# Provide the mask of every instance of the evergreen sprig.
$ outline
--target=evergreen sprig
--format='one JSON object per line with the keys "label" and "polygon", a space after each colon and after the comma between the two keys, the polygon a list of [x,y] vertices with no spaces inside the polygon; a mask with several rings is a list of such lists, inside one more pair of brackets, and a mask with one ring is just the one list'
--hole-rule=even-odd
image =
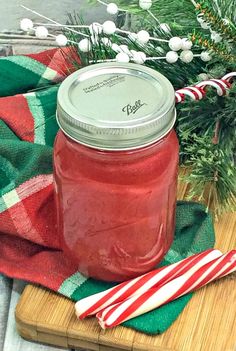
{"label": "evergreen sprig", "polygon": [[216,216],[217,217],[222,214],[225,210],[232,211],[236,208],[236,171],[232,158],[217,144],[213,143],[209,135],[199,136],[196,134],[189,135],[182,141],[184,153],[184,157],[188,157],[185,163],[191,170],[191,172],[183,177],[185,181],[191,184],[191,187],[188,196],[189,199],[195,199],[204,203],[207,204],[207,208],[213,210]]}
{"label": "evergreen sprig", "polygon": [[[198,2],[196,8],[196,12],[198,15],[202,15],[206,22],[210,24],[211,25],[211,29],[217,31],[220,35],[226,39],[236,40],[236,30],[231,21],[221,17],[218,12],[219,10],[218,8],[214,6],[214,4],[207,0],[198,0]],[[230,0],[235,4],[235,8],[236,6],[236,1],[234,0]]]}
{"label": "evergreen sprig", "polygon": [[191,172],[184,177],[185,181],[191,184],[191,190],[189,194],[189,198],[195,198],[208,204],[208,207],[213,210],[218,217],[224,210],[235,210],[236,188],[236,168],[234,162],[234,157],[236,149],[236,85],[227,97],[218,97],[213,93],[208,95],[204,100],[197,102],[186,101],[184,104],[177,106],[178,110],[178,119],[177,130],[181,147],[181,160],[183,164],[191,168]]}
{"label": "evergreen sprig", "polygon": [[[192,23],[198,24],[197,23],[195,14],[193,10],[193,6],[190,0],[174,0],[170,1],[162,0],[153,0],[152,11],[157,17],[161,22],[170,24],[173,26],[177,25],[179,28],[183,26],[184,27],[192,27]],[[139,6],[139,0],[116,0],[115,3],[121,8],[127,10],[132,14],[140,16],[139,18],[150,18],[146,11],[142,10]],[[95,4],[98,2],[95,0],[88,0],[90,4]]]}
{"label": "evergreen sprig", "polygon": [[235,63],[236,61],[236,57],[233,53],[232,55],[231,52],[227,46],[224,42],[216,43],[205,34],[195,32],[189,36],[192,42],[202,47],[203,48],[208,50],[216,56],[217,56],[219,60],[227,61],[231,64]]}

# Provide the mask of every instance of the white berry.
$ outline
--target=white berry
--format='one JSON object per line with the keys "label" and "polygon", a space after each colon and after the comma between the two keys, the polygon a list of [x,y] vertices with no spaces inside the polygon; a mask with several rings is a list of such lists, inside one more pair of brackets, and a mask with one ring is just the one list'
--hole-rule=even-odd
{"label": "white berry", "polygon": [[191,50],[193,43],[187,38],[183,38],[182,41],[182,50]]}
{"label": "white berry", "polygon": [[55,39],[57,44],[60,46],[66,46],[68,41],[67,37],[65,35],[61,34],[57,35]]}
{"label": "white berry", "polygon": [[150,36],[148,32],[144,30],[142,30],[138,32],[137,35],[137,39],[139,43],[144,44],[148,43],[150,38]]}
{"label": "white berry", "polygon": [[130,53],[133,57],[137,52],[136,50],[131,49],[130,52]]}
{"label": "white berry", "polygon": [[109,3],[107,6],[107,12],[112,15],[113,15],[117,14],[119,10],[117,5],[114,3]]}
{"label": "white berry", "polygon": [[204,21],[200,23],[201,27],[204,29],[209,29],[210,25],[206,22]]}
{"label": "white berry", "polygon": [[140,8],[142,8],[144,10],[149,10],[151,8],[152,4],[152,0],[139,0],[139,4]]}
{"label": "white berry", "polygon": [[47,28],[43,26],[40,26],[36,28],[35,33],[36,37],[40,39],[44,39],[47,38],[48,34],[48,32]]}
{"label": "white berry", "polygon": [[197,20],[200,24],[204,22],[203,14],[199,14],[198,16],[197,14]]}
{"label": "white berry", "polygon": [[141,52],[133,52],[133,61],[138,64],[144,64],[146,60],[146,55],[145,53],[140,51]]}
{"label": "white berry", "polygon": [[169,46],[172,51],[179,51],[182,47],[182,42],[181,38],[177,37],[172,37],[169,41]]}
{"label": "white berry", "polygon": [[85,38],[86,39],[82,39],[78,44],[80,51],[86,53],[90,51],[91,49],[91,43],[89,39]]}
{"label": "white berry", "polygon": [[230,23],[230,22],[227,18],[223,18],[222,20],[225,25],[229,25]]}
{"label": "white berry", "polygon": [[116,26],[114,22],[112,21],[105,21],[102,26],[103,32],[108,35],[114,34],[116,30]]}
{"label": "white berry", "polygon": [[170,33],[171,31],[171,30],[168,24],[164,23],[161,23],[159,26],[160,29],[165,33]]}
{"label": "white berry", "polygon": [[200,73],[197,77],[199,81],[202,81],[210,79],[209,78],[209,76],[205,73]]}
{"label": "white berry", "polygon": [[218,43],[222,41],[222,39],[221,35],[217,33],[214,38],[214,40],[217,44]]}
{"label": "white berry", "polygon": [[20,25],[21,30],[26,31],[28,31],[32,29],[33,27],[33,23],[30,19],[26,18],[25,18],[21,20]]}
{"label": "white berry", "polygon": [[202,52],[200,56],[202,61],[207,62],[211,60],[211,57],[209,53],[205,51],[206,52]]}
{"label": "white berry", "polygon": [[166,61],[169,63],[173,63],[177,62],[179,57],[176,51],[168,51],[166,55]]}
{"label": "white berry", "polygon": [[222,41],[222,39],[221,35],[214,31],[212,31],[211,35],[211,39],[216,43],[218,43]]}
{"label": "white berry", "polygon": [[129,63],[130,59],[128,55],[126,53],[122,52],[121,52],[117,54],[116,57],[116,61],[120,63]]}
{"label": "white berry", "polygon": [[193,52],[189,50],[185,50],[181,52],[180,56],[180,60],[185,63],[190,63],[193,59],[194,55],[193,57]]}

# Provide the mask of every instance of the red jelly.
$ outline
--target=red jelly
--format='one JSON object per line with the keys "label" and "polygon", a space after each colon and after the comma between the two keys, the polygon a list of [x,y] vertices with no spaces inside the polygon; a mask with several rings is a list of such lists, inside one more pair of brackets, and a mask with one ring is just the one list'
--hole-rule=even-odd
{"label": "red jelly", "polygon": [[[87,276],[108,281],[122,281],[139,275],[152,269],[160,262],[172,243],[175,225],[176,191],[178,160],[178,143],[176,135],[172,128],[175,120],[174,101],[174,91],[167,79],[149,68],[131,64],[110,64],[106,65],[95,65],[75,73],[62,84],[58,96],[58,121],[62,130],[57,135],[54,151],[54,173],[59,235],[60,235],[62,248],[77,265],[80,272]],[[146,90],[140,92],[142,96],[138,94],[141,87]]]}

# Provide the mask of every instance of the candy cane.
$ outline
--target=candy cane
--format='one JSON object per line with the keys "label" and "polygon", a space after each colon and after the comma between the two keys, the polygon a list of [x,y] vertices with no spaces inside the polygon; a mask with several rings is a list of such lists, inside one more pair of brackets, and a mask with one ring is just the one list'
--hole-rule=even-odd
{"label": "candy cane", "polygon": [[145,313],[182,296],[192,291],[202,287],[216,279],[236,271],[236,250],[232,250],[232,251],[207,263],[196,270],[194,267],[182,275],[174,279],[162,286],[150,289],[145,293],[141,295],[132,297],[124,301],[111,306],[97,313],[97,317],[102,328],[111,328],[127,320]]}
{"label": "candy cane", "polygon": [[199,83],[195,86],[199,87],[203,87],[204,89],[208,86],[212,86],[212,87],[216,88],[217,92],[218,95],[221,96],[225,95],[227,90],[229,87],[228,83],[227,85],[223,80],[215,79],[210,79],[212,80],[207,80]]}
{"label": "candy cane", "polygon": [[233,78],[236,77],[236,72],[232,72],[227,74],[221,79],[229,81]]}
{"label": "candy cane", "polygon": [[222,255],[220,250],[210,249],[201,253],[189,257],[179,262],[155,270],[136,278],[120,284],[104,292],[92,295],[77,302],[75,306],[77,316],[81,319],[85,318],[87,316],[95,314],[99,311],[109,306],[134,296],[143,294],[151,288],[158,286],[161,286],[191,269],[196,269],[208,262]]}
{"label": "candy cane", "polygon": [[228,90],[231,86],[230,81],[234,78],[236,77],[236,72],[232,72],[225,75],[225,76],[220,79],[211,79],[200,82],[193,86],[188,87],[177,90],[175,94],[176,98],[176,103],[182,102],[184,101],[186,96],[190,97],[194,100],[200,100],[205,96],[206,92],[206,88],[209,86],[216,88],[217,93],[220,97],[226,95]]}
{"label": "candy cane", "polygon": [[184,101],[185,97],[186,96],[182,93],[178,93],[180,92],[178,91],[175,92],[176,103],[179,103]]}
{"label": "candy cane", "polygon": [[182,94],[182,99],[184,99],[186,95],[190,97],[194,100],[201,100],[205,94],[205,91],[200,87],[194,86],[190,86],[188,87],[187,87],[180,89],[175,93],[179,94],[177,95]]}

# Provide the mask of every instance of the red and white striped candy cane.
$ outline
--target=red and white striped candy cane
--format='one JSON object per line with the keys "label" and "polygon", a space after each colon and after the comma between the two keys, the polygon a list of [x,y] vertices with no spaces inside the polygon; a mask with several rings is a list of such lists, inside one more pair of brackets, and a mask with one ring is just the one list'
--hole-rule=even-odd
{"label": "red and white striped candy cane", "polygon": [[122,283],[106,291],[85,298],[77,302],[75,306],[77,316],[81,319],[85,318],[87,316],[95,314],[99,311],[109,306],[134,296],[143,294],[152,287],[161,286],[173,279],[185,273],[194,267],[196,269],[217,257],[219,257],[223,254],[218,250],[210,249],[198,254],[194,255],[176,263],[152,271],[139,277]]}
{"label": "red and white striped candy cane", "polygon": [[145,313],[195,290],[215,280],[233,272],[236,271],[236,250],[232,250],[232,251],[207,263],[196,270],[194,267],[182,275],[174,279],[160,287],[152,288],[142,295],[132,297],[124,301],[111,306],[97,313],[97,317],[102,328],[111,328],[127,320]]}
{"label": "red and white striped candy cane", "polygon": [[205,89],[209,86],[216,88],[217,94],[220,96],[225,96],[228,90],[231,86],[230,81],[234,78],[236,77],[236,72],[232,72],[225,75],[225,76],[220,79],[211,79],[203,81],[198,83],[194,86],[192,86],[180,89],[175,92],[176,99],[176,103],[182,102],[184,101],[186,96],[190,97],[194,100],[200,100],[204,97],[206,93]]}
{"label": "red and white striped candy cane", "polygon": [[221,96],[225,95],[227,91],[227,89],[231,86],[229,82],[221,79],[212,79],[204,81],[203,81],[197,84],[196,83],[196,87],[202,87],[204,90],[207,86],[211,86],[215,88],[216,88],[217,92],[218,95]]}
{"label": "red and white striped candy cane", "polygon": [[222,78],[222,79],[230,82],[232,79],[236,77],[236,72],[232,72],[227,74]]}
{"label": "red and white striped candy cane", "polygon": [[181,102],[184,101],[186,95],[190,97],[194,100],[201,100],[205,94],[205,91],[200,87],[194,86],[190,86],[178,90],[177,92],[176,90],[176,100],[177,102]]}

